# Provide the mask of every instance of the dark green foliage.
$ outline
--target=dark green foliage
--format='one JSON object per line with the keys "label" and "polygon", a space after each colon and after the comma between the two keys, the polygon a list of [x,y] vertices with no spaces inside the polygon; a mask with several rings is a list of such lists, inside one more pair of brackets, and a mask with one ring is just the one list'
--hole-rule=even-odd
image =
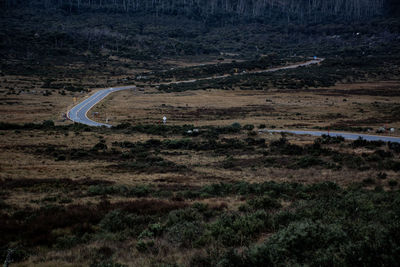
{"label": "dark green foliage", "polygon": [[169,241],[174,244],[178,246],[187,247],[193,247],[198,242],[199,238],[204,232],[204,227],[203,223],[204,218],[202,214],[200,213],[198,207],[202,210],[207,209],[207,206],[201,207],[198,205],[194,207],[182,210],[172,211],[168,216],[166,223],[166,236]]}
{"label": "dark green foliage", "polygon": [[7,258],[8,253],[12,263],[15,263],[20,262],[28,258],[31,252],[25,248],[21,246],[13,246],[11,247],[0,247],[0,257],[2,260]]}
{"label": "dark green foliage", "polygon": [[116,263],[110,260],[100,261],[95,260],[93,263],[91,263],[90,267],[126,267],[128,266],[123,264],[117,263]]}
{"label": "dark green foliage", "polygon": [[301,155],[303,152],[303,148],[297,145],[291,144],[287,141],[287,139],[282,137],[277,141],[275,141],[271,142],[270,147],[272,152],[279,153],[287,155]]}
{"label": "dark green foliage", "polygon": [[133,126],[131,124],[127,123],[123,123],[113,127],[113,129],[120,130],[124,130],[125,133],[130,134],[136,132],[144,133],[148,134],[165,136],[170,135],[183,134],[192,129],[195,128],[193,125],[181,125],[183,126],[175,125],[153,124],[143,125],[141,124]]}
{"label": "dark green foliage", "polygon": [[262,211],[257,211],[252,214],[246,215],[242,215],[234,213],[222,215],[216,222],[210,225],[210,232],[214,239],[226,246],[230,247],[231,246],[248,244],[252,238],[271,227],[271,220],[269,216],[266,212]]}
{"label": "dark green foliage", "polygon": [[389,149],[394,151],[396,153],[400,153],[400,143],[398,143],[388,142],[388,147]]}
{"label": "dark green foliage", "polygon": [[368,141],[360,137],[356,140],[352,142],[351,146],[355,148],[360,147],[375,148],[383,146],[386,143],[382,141]]}
{"label": "dark green foliage", "polygon": [[335,137],[327,135],[322,135],[321,137],[315,140],[315,142],[323,144],[336,144],[344,142],[345,139],[341,136],[337,136]]}
{"label": "dark green foliage", "polygon": [[292,167],[295,168],[308,168],[312,166],[321,166],[325,164],[320,158],[314,156],[308,155],[307,155],[303,157],[300,157],[297,161]]}
{"label": "dark green foliage", "polygon": [[[400,243],[398,238],[399,232],[399,226],[396,213],[397,208],[396,204],[399,200],[398,193],[387,193],[383,191],[370,192],[358,190],[354,191],[350,190],[344,191],[336,187],[335,191],[327,191],[314,199],[300,202],[293,205],[294,211],[281,211],[274,216],[274,224],[279,230],[270,237],[261,245],[253,246],[241,256],[234,253],[233,257],[229,253],[221,260],[232,263],[227,266],[263,266],[268,265],[281,266],[288,265],[333,266],[368,265],[375,264],[391,266],[399,260]],[[226,257],[229,254],[234,259],[234,263]]]}
{"label": "dark green foliage", "polygon": [[107,150],[107,145],[105,143],[101,142],[98,143],[94,146],[93,146],[92,150],[96,150],[94,151],[101,150]]}
{"label": "dark green foliage", "polygon": [[[253,248],[248,252],[246,262],[253,266],[279,265],[284,262],[299,263],[297,264],[311,263],[314,265],[332,265],[341,264],[340,260],[335,259],[334,255],[340,251],[336,247],[340,244],[345,242],[347,238],[346,234],[342,229],[340,225],[334,224],[323,224],[308,220],[288,224],[288,226],[270,237],[268,241],[264,244]],[[322,258],[322,262],[317,262],[321,260],[318,256]]]}
{"label": "dark green foliage", "polygon": [[166,232],[166,236],[167,240],[173,244],[187,248],[194,247],[203,233],[204,231],[204,227],[201,223],[197,221],[193,222],[184,221],[175,224],[167,228]]}
{"label": "dark green foliage", "polygon": [[383,172],[379,172],[377,176],[379,179],[383,179],[382,180],[387,178],[387,174]]}
{"label": "dark green foliage", "polygon": [[[364,190],[360,185],[345,189],[332,182],[327,182],[308,185],[293,183],[277,183],[273,182],[257,183],[240,182],[229,184],[215,184],[189,189],[176,188],[172,195],[181,196],[180,202],[161,201],[145,199],[124,203],[112,203],[102,202],[95,206],[48,207],[38,210],[22,210],[11,214],[1,213],[0,228],[3,241],[14,242],[16,237],[29,243],[47,245],[59,249],[67,249],[89,241],[98,234],[113,236],[115,241],[131,238],[137,238],[136,248],[139,252],[155,255],[159,250],[154,240],[163,240],[172,246],[187,248],[203,248],[207,250],[217,247],[220,252],[202,254],[194,257],[192,261],[193,267],[199,264],[229,266],[302,265],[318,266],[335,265],[369,265],[374,264],[393,266],[399,261],[400,239],[400,225],[398,221],[400,202],[399,192],[395,190],[385,191],[381,189],[372,191]],[[239,196],[248,203],[236,212],[196,202],[189,207],[185,202],[185,197],[196,198]],[[33,188],[39,185],[43,189],[56,184],[54,182],[21,181],[2,182],[2,188]],[[137,187],[96,187],[88,182],[94,192],[127,195]],[[75,234],[55,236],[51,230],[69,228]],[[148,197],[158,195],[155,188],[145,192]],[[59,187],[75,185],[67,181],[60,181]],[[262,243],[254,244],[255,240],[268,236]],[[249,248],[237,253],[234,249],[244,246]],[[104,250],[105,255],[113,255],[112,251]],[[108,258],[98,256],[100,263]],[[290,203],[282,207],[281,202]]]}
{"label": "dark green foliage", "polygon": [[170,212],[168,216],[167,223],[166,221],[167,226],[171,226],[182,222],[197,222],[202,220],[203,218],[202,214],[196,209],[192,208],[188,208],[183,210],[178,210]]}
{"label": "dark green foliage", "polygon": [[370,185],[375,184],[375,180],[372,178],[364,178],[362,182],[366,185]]}
{"label": "dark green foliage", "polygon": [[68,249],[73,247],[78,244],[83,242],[82,238],[72,235],[73,236],[62,236],[56,239],[55,248],[60,249]]}
{"label": "dark green foliage", "polygon": [[254,209],[267,209],[265,210],[276,209],[281,208],[281,204],[277,200],[266,195],[264,195],[264,196],[251,199],[248,201],[248,205],[252,207]]}
{"label": "dark green foliage", "polygon": [[128,214],[119,210],[115,210],[110,212],[100,221],[99,226],[104,230],[111,232],[116,232],[124,230],[124,229],[133,227],[135,219],[134,215]]}
{"label": "dark green foliage", "polygon": [[254,125],[248,124],[247,124],[243,126],[243,129],[246,130],[250,131],[254,129]]}
{"label": "dark green foliage", "polygon": [[157,253],[158,251],[158,250],[155,246],[155,244],[153,240],[143,241],[145,240],[139,240],[136,244],[136,248],[139,252],[144,253],[148,253],[152,252],[153,253]]}

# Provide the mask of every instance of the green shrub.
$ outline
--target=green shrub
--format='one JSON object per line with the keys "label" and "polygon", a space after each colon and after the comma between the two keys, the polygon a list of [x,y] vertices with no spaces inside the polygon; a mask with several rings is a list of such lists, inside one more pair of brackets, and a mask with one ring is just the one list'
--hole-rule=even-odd
{"label": "green shrub", "polygon": [[241,126],[239,123],[236,122],[231,125],[232,128],[237,130],[240,131],[242,127]]}
{"label": "green shrub", "polygon": [[160,236],[163,232],[164,229],[162,225],[158,223],[154,223],[156,224],[152,224],[140,234],[138,238],[140,239],[145,238],[152,238],[158,236]]}
{"label": "green shrub", "polygon": [[302,157],[301,157],[297,160],[295,164],[292,165],[292,168],[308,168],[314,166],[324,166],[325,164],[325,162],[317,157],[309,155],[307,155]]}
{"label": "green shrub", "polygon": [[254,129],[254,125],[250,124],[247,124],[243,126],[243,129],[248,131],[252,131]]}
{"label": "green shrub", "polygon": [[222,163],[223,168],[228,169],[235,167],[235,162],[234,158],[230,155],[226,157]]}
{"label": "green shrub", "polygon": [[51,128],[55,126],[54,122],[51,120],[47,120],[42,123],[43,127],[47,128]]}
{"label": "green shrub", "polygon": [[196,209],[192,208],[185,208],[187,209],[182,209],[171,211],[168,216],[168,218],[166,224],[168,226],[170,226],[184,222],[194,222],[201,221],[203,220],[203,216]]}
{"label": "green shrub", "polygon": [[192,267],[212,267],[212,260],[210,256],[209,255],[205,255],[200,253],[196,253],[190,260],[189,266]]}
{"label": "green shrub", "polygon": [[113,232],[123,231],[124,230],[128,228],[133,226],[134,221],[134,215],[128,214],[122,211],[118,210],[113,210],[115,211],[110,211],[100,222],[99,224],[100,228],[106,231]]}
{"label": "green shrub", "polygon": [[91,267],[126,267],[128,266],[123,264],[112,262],[114,261],[109,260],[103,261],[99,261],[95,260],[90,266]]}
{"label": "green shrub", "polygon": [[370,185],[375,184],[375,180],[372,178],[366,178],[362,180],[363,184],[368,185]]}
{"label": "green shrub", "polygon": [[97,144],[93,146],[92,150],[96,151],[99,150],[107,150],[107,145],[105,143],[101,142],[97,143]]}
{"label": "green shrub", "polygon": [[213,223],[209,226],[210,232],[214,239],[226,246],[231,247],[231,246],[248,244],[253,237],[268,229],[272,224],[271,219],[267,213],[263,211],[257,211],[253,213],[248,215],[242,215],[235,213],[227,214],[223,214],[217,221]]}
{"label": "green shrub", "polygon": [[358,139],[353,141],[351,144],[351,145],[353,148],[360,147],[364,147],[371,148],[371,149],[383,146],[386,143],[382,141],[368,141],[360,137]]}
{"label": "green shrub", "polygon": [[197,241],[202,235],[204,231],[203,225],[199,222],[194,222],[182,221],[184,222],[177,223],[171,226],[166,229],[166,236],[168,241],[178,246],[181,246],[186,248],[190,247],[194,247]]}
{"label": "green shrub", "polygon": [[145,252],[147,249],[147,245],[145,241],[141,240],[139,240],[136,245],[136,249],[140,252]]}
{"label": "green shrub", "polygon": [[321,137],[316,139],[315,141],[316,143],[327,144],[338,144],[344,142],[345,139],[341,136],[334,136],[326,135],[322,135]]}
{"label": "green shrub", "polygon": [[377,176],[379,178],[377,179],[382,179],[383,180],[387,178],[387,174],[384,172],[379,172]]}
{"label": "green shrub", "polygon": [[136,244],[136,248],[139,252],[143,253],[147,252],[151,252],[156,253],[158,251],[153,240],[146,241],[142,240],[139,240]]}
{"label": "green shrub", "polygon": [[64,236],[57,238],[55,246],[58,249],[68,249],[73,247],[81,242],[80,238],[79,238],[76,236]]}
{"label": "green shrub", "polygon": [[325,264],[332,263],[336,263],[335,255],[341,251],[337,247],[346,241],[347,236],[339,224],[324,224],[317,222],[313,222],[309,220],[298,222],[294,222],[290,224],[285,228],[272,235],[264,244],[255,247],[250,250],[247,255],[247,263],[253,266],[258,266],[273,265],[284,262],[289,262],[292,264],[298,264],[302,265],[307,262],[313,262],[315,254],[321,251],[327,253],[328,260],[324,262]]}
{"label": "green shrub", "polygon": [[264,196],[251,199],[247,202],[249,206],[250,206],[254,209],[267,209],[265,210],[273,209],[277,209],[281,207],[281,205],[279,201],[270,197],[266,195]]}

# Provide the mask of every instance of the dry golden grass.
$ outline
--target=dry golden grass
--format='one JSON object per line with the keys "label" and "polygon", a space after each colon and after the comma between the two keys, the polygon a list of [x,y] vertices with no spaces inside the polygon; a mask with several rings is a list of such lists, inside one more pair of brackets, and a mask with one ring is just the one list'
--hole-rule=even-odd
{"label": "dry golden grass", "polygon": [[[104,121],[107,113],[114,125],[122,122],[139,123],[158,123],[165,114],[168,118],[168,125],[192,124],[196,126],[209,125],[225,126],[236,122],[255,125],[264,124],[268,127],[310,129],[316,126],[326,126],[337,123],[350,126],[377,127],[383,126],[381,122],[371,121],[370,118],[383,118],[389,114],[392,106],[400,104],[400,97],[391,97],[343,94],[343,90],[378,90],[386,88],[400,88],[400,82],[389,81],[376,83],[341,84],[331,88],[321,88],[305,92],[271,90],[267,91],[250,91],[234,90],[230,91],[212,90],[190,91],[178,93],[162,93],[153,88],[147,88],[143,91],[126,90],[112,94],[93,109],[101,114],[93,120]],[[334,181],[342,185],[358,182],[377,175],[377,170],[361,171],[344,169],[332,170],[313,168],[296,170],[292,169],[251,166],[229,169],[221,167],[226,156],[218,156],[208,152],[185,151],[182,155],[161,155],[166,159],[180,165],[186,166],[187,170],[178,172],[152,173],[115,170],[110,168],[115,162],[104,160],[78,160],[56,161],[54,156],[34,153],[37,146],[56,145],[67,149],[78,148],[91,149],[102,137],[110,149],[115,141],[145,141],[151,138],[164,139],[163,137],[137,133],[133,134],[83,132],[78,134],[71,133],[36,131],[1,131],[0,160],[0,179],[39,178],[101,179],[128,185],[148,184],[161,185],[192,185],[200,186],[213,183],[238,181],[259,182],[269,181],[311,183],[323,181]],[[55,92],[50,96],[42,96],[41,81],[19,77],[7,77],[6,87],[21,81],[19,90],[26,89],[18,95],[6,95],[3,89],[3,104],[0,108],[0,121],[21,123],[30,122],[39,122],[50,119],[55,120],[58,124],[69,123],[61,121],[61,116],[73,102],[73,98],[83,99],[87,94],[71,93],[63,96]],[[6,199],[11,204],[25,204],[31,200],[37,200],[41,198],[40,194],[23,194]],[[290,142],[302,145],[312,143],[315,137],[288,135]],[[248,152],[238,155],[233,155],[235,159],[251,161],[257,157]],[[280,139],[281,134],[264,134],[258,136],[269,141]],[[223,135],[220,137],[246,139],[246,133],[234,135]],[[370,151],[341,148],[341,152],[350,152],[359,154]],[[388,127],[400,128],[400,120],[385,123]],[[388,171],[388,177],[399,177],[396,173]],[[33,87],[28,94],[26,90],[30,83]],[[375,102],[381,103],[380,108],[376,107]],[[394,135],[400,135],[398,130]],[[349,121],[355,122],[354,126]]]}
{"label": "dry golden grass", "polygon": [[[177,164],[187,166],[187,171],[180,172],[154,173],[123,171],[116,171],[108,167],[116,163],[105,160],[76,160],[58,161],[51,155],[35,154],[36,146],[57,145],[67,148],[92,148],[99,140],[100,134],[91,132],[84,132],[78,135],[71,132],[66,136],[61,133],[50,133],[39,131],[22,131],[18,133],[11,131],[3,131],[2,142],[0,149],[0,178],[60,178],[81,179],[85,178],[107,180],[122,184],[132,185],[143,184],[157,184],[162,185],[167,184],[195,185],[199,186],[212,183],[239,181],[258,182],[270,181],[311,183],[329,180],[344,185],[376,175],[374,171],[354,171],[345,169],[341,170],[322,170],[313,168],[296,170],[283,168],[276,168],[257,166],[252,166],[230,169],[226,169],[220,164],[225,160],[225,156],[218,156],[208,152],[185,151],[182,155],[163,155],[164,158]],[[100,135],[109,147],[112,147],[111,143],[115,141],[145,141],[152,137],[143,134],[133,135],[111,134]],[[313,137],[303,136],[287,136],[292,143],[304,144],[312,142]],[[233,155],[236,160],[251,160],[257,157],[251,154],[244,153],[239,155]],[[259,134],[268,141],[279,139],[281,134]],[[392,172],[387,172],[391,178],[397,175]],[[360,154],[366,150],[354,151]],[[348,151],[344,147],[342,151]],[[158,137],[154,138],[163,139]]]}
{"label": "dry golden grass", "polygon": [[[144,92],[134,91],[123,91],[113,94],[94,108],[100,115],[95,120],[104,121],[107,115],[111,123],[116,124],[123,122],[129,122],[133,124],[142,123],[159,123],[164,115],[168,117],[168,124],[193,124],[197,126],[206,125],[226,125],[236,122],[243,124],[264,124],[286,129],[294,128],[303,129],[311,129],[315,127],[324,127],[334,124],[352,127],[371,127],[375,129],[384,126],[400,129],[400,120],[390,117],[391,109],[400,102],[400,97],[392,97],[361,95],[343,95],[341,91],[337,93],[331,93],[336,90],[371,90],[381,89],[387,86],[400,88],[400,82],[382,82],[376,83],[342,84],[329,88],[324,88],[308,92],[297,92],[293,91],[279,92],[272,90],[266,92],[262,91],[248,91],[236,90],[232,91],[210,90],[205,90],[167,93],[163,93],[148,87]],[[377,102],[382,105],[378,108],[373,104]],[[398,136],[400,131],[396,131],[393,135]]]}

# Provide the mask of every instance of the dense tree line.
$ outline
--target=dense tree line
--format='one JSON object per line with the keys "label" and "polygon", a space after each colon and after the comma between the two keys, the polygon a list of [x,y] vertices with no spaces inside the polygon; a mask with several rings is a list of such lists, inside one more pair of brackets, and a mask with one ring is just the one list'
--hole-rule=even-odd
{"label": "dense tree line", "polygon": [[23,6],[27,7],[32,6],[40,6],[46,9],[57,8],[62,8],[70,12],[77,12],[87,10],[92,10],[122,12],[144,12],[159,15],[163,14],[178,15],[184,15],[194,19],[206,20],[212,17],[220,19],[230,19],[234,18],[249,19],[253,19],[263,21],[269,21],[272,19],[284,19],[290,22],[294,21],[309,22],[319,22],[330,18],[334,18],[347,21],[365,19],[386,13],[394,7],[398,6],[397,1],[389,0],[30,0],[3,0],[3,5],[7,8],[15,8]]}

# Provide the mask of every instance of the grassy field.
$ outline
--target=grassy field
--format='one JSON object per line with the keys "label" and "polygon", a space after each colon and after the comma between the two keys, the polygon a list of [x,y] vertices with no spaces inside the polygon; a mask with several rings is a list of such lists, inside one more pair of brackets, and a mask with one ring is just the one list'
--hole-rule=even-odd
{"label": "grassy field", "polygon": [[[289,129],[305,129],[328,128],[335,130],[362,131],[370,128],[370,133],[375,133],[378,128],[383,127],[399,129],[400,125],[398,114],[400,96],[378,96],[382,90],[398,90],[400,84],[396,81],[383,81],[346,84],[339,84],[332,87],[293,91],[288,91],[271,88],[265,91],[257,90],[242,90],[238,89],[228,90],[204,90],[164,93],[150,87],[145,87],[143,91],[122,91],[112,95],[93,109],[98,115],[92,118],[99,121],[105,121],[107,115],[115,126],[119,123],[146,124],[159,123],[164,115],[168,118],[168,123],[172,125],[193,124],[197,126],[210,125],[227,125],[235,122],[258,125],[263,124],[268,128]],[[399,136],[399,131],[384,134]]]}
{"label": "grassy field", "polygon": [[[357,132],[370,134],[400,136],[400,27],[397,2],[372,0],[356,1],[307,1],[237,1],[22,1],[0,1],[0,263],[9,259],[10,266],[80,266],[103,267],[142,266],[160,267],[301,266],[398,266],[400,261],[400,147],[398,143],[370,142],[361,139],[352,141],[327,136],[317,137],[262,132],[266,129],[296,129]],[[103,122],[108,118],[112,128],[97,128],[72,123],[64,115],[73,105],[100,89],[136,84],[137,89],[113,93],[87,114],[96,121]],[[314,56],[326,59],[320,64],[295,69],[255,74],[250,72],[307,61]],[[267,14],[253,4],[275,3]],[[383,127],[395,128],[394,132],[376,132]],[[173,82],[199,79],[191,84]],[[166,126],[160,123],[164,115],[168,118]],[[214,76],[224,76],[220,79],[203,79]],[[194,3],[210,3],[197,8]],[[339,10],[327,12],[332,6]]]}
{"label": "grassy field", "polygon": [[[378,142],[350,141],[326,137],[317,139],[301,136],[257,135],[250,125],[235,125],[224,127],[201,127],[197,136],[188,136],[185,131],[193,126],[156,126],[138,127],[126,126],[111,130],[69,126],[38,125],[36,131],[28,128],[11,129],[16,125],[2,125],[1,166],[1,215],[2,247],[12,247],[16,266],[50,266],[56,264],[62,266],[109,266],[168,265],[211,266],[224,262],[229,266],[259,265],[284,259],[299,263],[319,264],[324,263],[350,264],[353,260],[353,246],[364,246],[359,255],[382,263],[395,262],[397,257],[385,248],[397,244],[398,224],[393,208],[397,206],[400,175],[400,146]],[[277,252],[269,255],[270,247],[278,246],[286,251],[284,256]],[[309,256],[310,250],[325,255],[317,258]],[[321,241],[318,247],[311,245],[316,238]],[[306,252],[303,240],[310,240]],[[291,254],[295,248],[299,256]],[[335,255],[341,251],[340,261]]]}
{"label": "grassy field", "polygon": [[[398,212],[400,172],[400,146],[391,143],[342,140],[338,138],[259,133],[261,129],[329,129],[399,136],[400,82],[391,76],[386,80],[342,81],[330,86],[301,86],[291,89],[267,83],[276,76],[248,76],[242,81],[229,81],[231,88],[220,88],[218,84],[205,84],[210,88],[161,88],[156,83],[170,79],[172,73],[193,75],[197,68],[218,74],[232,64],[249,64],[235,61],[217,69],[192,60],[169,63],[181,68],[161,77],[156,73],[146,81],[114,77],[111,83],[99,76],[72,81],[68,79],[52,82],[29,76],[1,75],[0,133],[2,142],[0,149],[0,259],[5,259],[10,248],[14,266],[207,266],[322,265],[352,265],[374,263],[388,265],[398,263],[399,235]],[[89,94],[120,82],[124,84],[135,83],[139,88],[111,94],[88,114],[93,119],[103,123],[108,116],[113,129],[95,128],[74,124],[63,117],[66,110]],[[381,126],[396,127],[395,133],[374,133]],[[167,125],[159,124],[163,115],[168,117]],[[74,90],[68,90],[66,85],[75,83]],[[277,80],[282,82],[283,73],[277,73]]]}

